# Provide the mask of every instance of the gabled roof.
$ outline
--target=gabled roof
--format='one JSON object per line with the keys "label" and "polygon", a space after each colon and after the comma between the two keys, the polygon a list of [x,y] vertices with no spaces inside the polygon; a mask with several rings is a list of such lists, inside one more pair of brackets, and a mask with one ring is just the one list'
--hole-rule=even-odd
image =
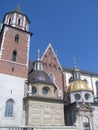
{"label": "gabled roof", "polygon": [[52,51],[52,52],[56,59],[59,66],[62,72],[63,70],[59,61],[56,54],[55,53],[55,52],[51,44],[52,43],[49,43],[46,49],[41,58],[41,60],[42,60],[49,49],[50,47]]}

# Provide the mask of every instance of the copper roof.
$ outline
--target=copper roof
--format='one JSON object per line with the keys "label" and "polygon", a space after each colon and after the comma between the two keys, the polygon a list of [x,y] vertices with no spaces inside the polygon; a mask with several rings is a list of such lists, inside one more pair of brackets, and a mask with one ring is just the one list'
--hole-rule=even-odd
{"label": "copper roof", "polygon": [[28,80],[29,83],[40,83],[53,84],[48,75],[43,71],[31,71],[33,72],[29,73]]}

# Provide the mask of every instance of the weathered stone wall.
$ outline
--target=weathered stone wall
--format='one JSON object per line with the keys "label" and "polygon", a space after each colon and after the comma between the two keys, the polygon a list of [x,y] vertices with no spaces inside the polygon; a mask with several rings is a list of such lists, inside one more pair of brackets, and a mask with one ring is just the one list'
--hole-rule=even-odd
{"label": "weathered stone wall", "polygon": [[27,111],[26,116],[26,121],[27,119],[26,123],[27,121],[26,125],[32,126],[39,125],[52,126],[56,125],[54,126],[64,126],[64,108],[63,103],[54,102],[42,101],[43,100],[39,101],[34,101],[33,98],[31,102],[31,100],[28,101],[26,105],[27,108],[26,113]]}

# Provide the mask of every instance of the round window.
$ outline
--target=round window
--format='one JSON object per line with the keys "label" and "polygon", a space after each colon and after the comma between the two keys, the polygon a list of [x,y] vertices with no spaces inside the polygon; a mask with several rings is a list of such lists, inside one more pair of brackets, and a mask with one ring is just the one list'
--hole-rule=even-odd
{"label": "round window", "polygon": [[75,94],[75,99],[78,100],[81,98],[80,94]]}
{"label": "round window", "polygon": [[42,90],[42,92],[44,95],[48,94],[48,88],[46,87],[45,86]]}
{"label": "round window", "polygon": [[87,92],[85,95],[85,99],[87,100],[91,97],[90,96]]}
{"label": "round window", "polygon": [[34,94],[38,91],[37,90],[34,86],[32,89],[32,94]]}

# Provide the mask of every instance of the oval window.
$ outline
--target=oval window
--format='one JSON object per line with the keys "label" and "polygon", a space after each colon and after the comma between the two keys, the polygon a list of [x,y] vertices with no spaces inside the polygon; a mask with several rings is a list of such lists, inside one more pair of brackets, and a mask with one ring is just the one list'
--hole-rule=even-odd
{"label": "oval window", "polygon": [[85,99],[88,100],[90,98],[90,94],[86,93],[85,95]]}
{"label": "oval window", "polygon": [[75,94],[75,99],[78,100],[81,98],[80,94]]}
{"label": "oval window", "polygon": [[49,88],[45,87],[42,89],[42,93],[45,95],[49,93],[48,92]]}
{"label": "oval window", "polygon": [[37,91],[38,90],[34,87],[32,87],[32,94],[35,94]]}

